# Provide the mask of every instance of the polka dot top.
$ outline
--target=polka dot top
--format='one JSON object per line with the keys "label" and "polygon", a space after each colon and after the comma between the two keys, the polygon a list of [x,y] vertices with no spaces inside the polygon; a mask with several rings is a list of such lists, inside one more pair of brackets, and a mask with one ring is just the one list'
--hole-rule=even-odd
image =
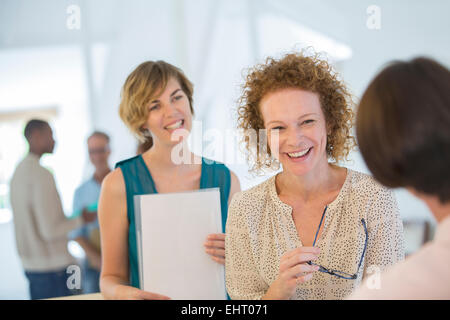
{"label": "polka dot top", "polygon": [[[365,218],[368,234],[367,249],[356,279],[351,280],[343,279],[323,272],[315,272],[312,280],[299,284],[291,299],[342,299],[351,293],[361,282],[364,278],[384,269],[404,259],[404,243],[402,222],[393,192],[377,183],[371,176],[348,169],[346,179],[336,199],[329,204],[324,218],[322,232],[316,244],[321,249],[316,263],[327,268],[355,274],[364,248],[366,234],[360,219]],[[275,175],[264,182],[248,190],[235,194],[230,204],[226,230],[226,286],[231,299],[262,299],[272,282],[277,278],[281,258],[286,252],[302,246],[292,216],[292,208],[280,200],[276,191]]]}

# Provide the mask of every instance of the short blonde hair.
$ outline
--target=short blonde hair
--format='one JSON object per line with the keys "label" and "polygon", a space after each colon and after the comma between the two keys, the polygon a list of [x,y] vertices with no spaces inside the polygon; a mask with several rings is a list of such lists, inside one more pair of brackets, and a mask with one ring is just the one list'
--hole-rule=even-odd
{"label": "short blonde hair", "polygon": [[[339,80],[328,61],[320,59],[318,54],[307,56],[304,52],[287,54],[279,60],[269,57],[263,64],[259,64],[248,70],[245,83],[242,87],[242,94],[239,100],[238,112],[238,128],[245,130],[256,130],[265,129],[262,115],[260,109],[260,103],[263,97],[270,93],[283,89],[290,88],[307,90],[318,94],[327,125],[330,131],[327,135],[327,143],[326,148],[327,156],[335,161],[345,160],[357,143],[351,133],[354,118],[352,97],[343,81]],[[264,169],[279,169],[279,162],[272,155],[268,146],[267,153],[261,155],[254,152],[249,139],[244,138],[244,143],[247,150],[247,160],[250,166],[250,172],[258,174],[263,173]]]}
{"label": "short blonde hair", "polygon": [[166,62],[161,61],[147,61],[139,65],[127,78],[122,88],[121,95],[121,100],[119,108],[119,114],[121,119],[135,136],[142,142],[148,139],[143,132],[142,127],[145,123],[148,117],[148,104],[156,97],[162,94],[166,87],[169,79],[174,78],[179,82],[182,90],[187,96],[189,101],[192,114],[194,114],[193,109],[193,85],[184,74],[182,70]]}

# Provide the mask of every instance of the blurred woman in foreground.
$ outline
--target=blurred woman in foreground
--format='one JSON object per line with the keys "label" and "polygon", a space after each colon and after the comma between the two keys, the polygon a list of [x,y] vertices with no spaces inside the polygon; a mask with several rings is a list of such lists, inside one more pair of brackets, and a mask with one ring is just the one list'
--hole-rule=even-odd
{"label": "blurred woman in foreground", "polygon": [[363,286],[349,298],[354,299],[450,299],[450,118],[450,71],[435,61],[425,58],[418,58],[408,62],[396,62],[385,68],[371,83],[362,97],[357,114],[357,137],[362,155],[368,167],[378,181],[389,187],[404,187],[417,197],[424,201],[438,222],[438,227],[433,241],[427,244],[419,251],[381,275],[378,289],[371,289],[367,286]]}

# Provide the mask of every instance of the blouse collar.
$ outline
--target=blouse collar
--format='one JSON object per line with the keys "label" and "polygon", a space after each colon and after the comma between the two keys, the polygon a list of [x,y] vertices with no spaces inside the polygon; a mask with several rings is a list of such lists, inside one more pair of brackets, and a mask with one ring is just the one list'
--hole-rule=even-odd
{"label": "blouse collar", "polygon": [[[277,206],[282,208],[284,212],[288,213],[292,213],[292,207],[285,203],[281,201],[278,195],[276,188],[276,177],[279,173],[269,178],[269,191],[271,199]],[[342,199],[347,192],[347,190],[349,187],[353,170],[346,168],[347,172],[345,180],[336,198],[332,202],[328,204],[328,211],[331,207],[336,205],[341,202]]]}

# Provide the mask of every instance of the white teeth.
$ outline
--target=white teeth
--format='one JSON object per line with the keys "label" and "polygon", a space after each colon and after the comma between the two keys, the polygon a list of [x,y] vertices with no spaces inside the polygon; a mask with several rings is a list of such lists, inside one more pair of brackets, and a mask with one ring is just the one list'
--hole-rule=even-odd
{"label": "white teeth", "polygon": [[295,158],[303,156],[310,150],[310,149],[310,148],[303,151],[295,153],[288,153],[289,156]]}
{"label": "white teeth", "polygon": [[183,122],[182,120],[179,121],[169,126],[164,127],[167,129],[176,129],[180,127],[181,127],[181,126]]}

